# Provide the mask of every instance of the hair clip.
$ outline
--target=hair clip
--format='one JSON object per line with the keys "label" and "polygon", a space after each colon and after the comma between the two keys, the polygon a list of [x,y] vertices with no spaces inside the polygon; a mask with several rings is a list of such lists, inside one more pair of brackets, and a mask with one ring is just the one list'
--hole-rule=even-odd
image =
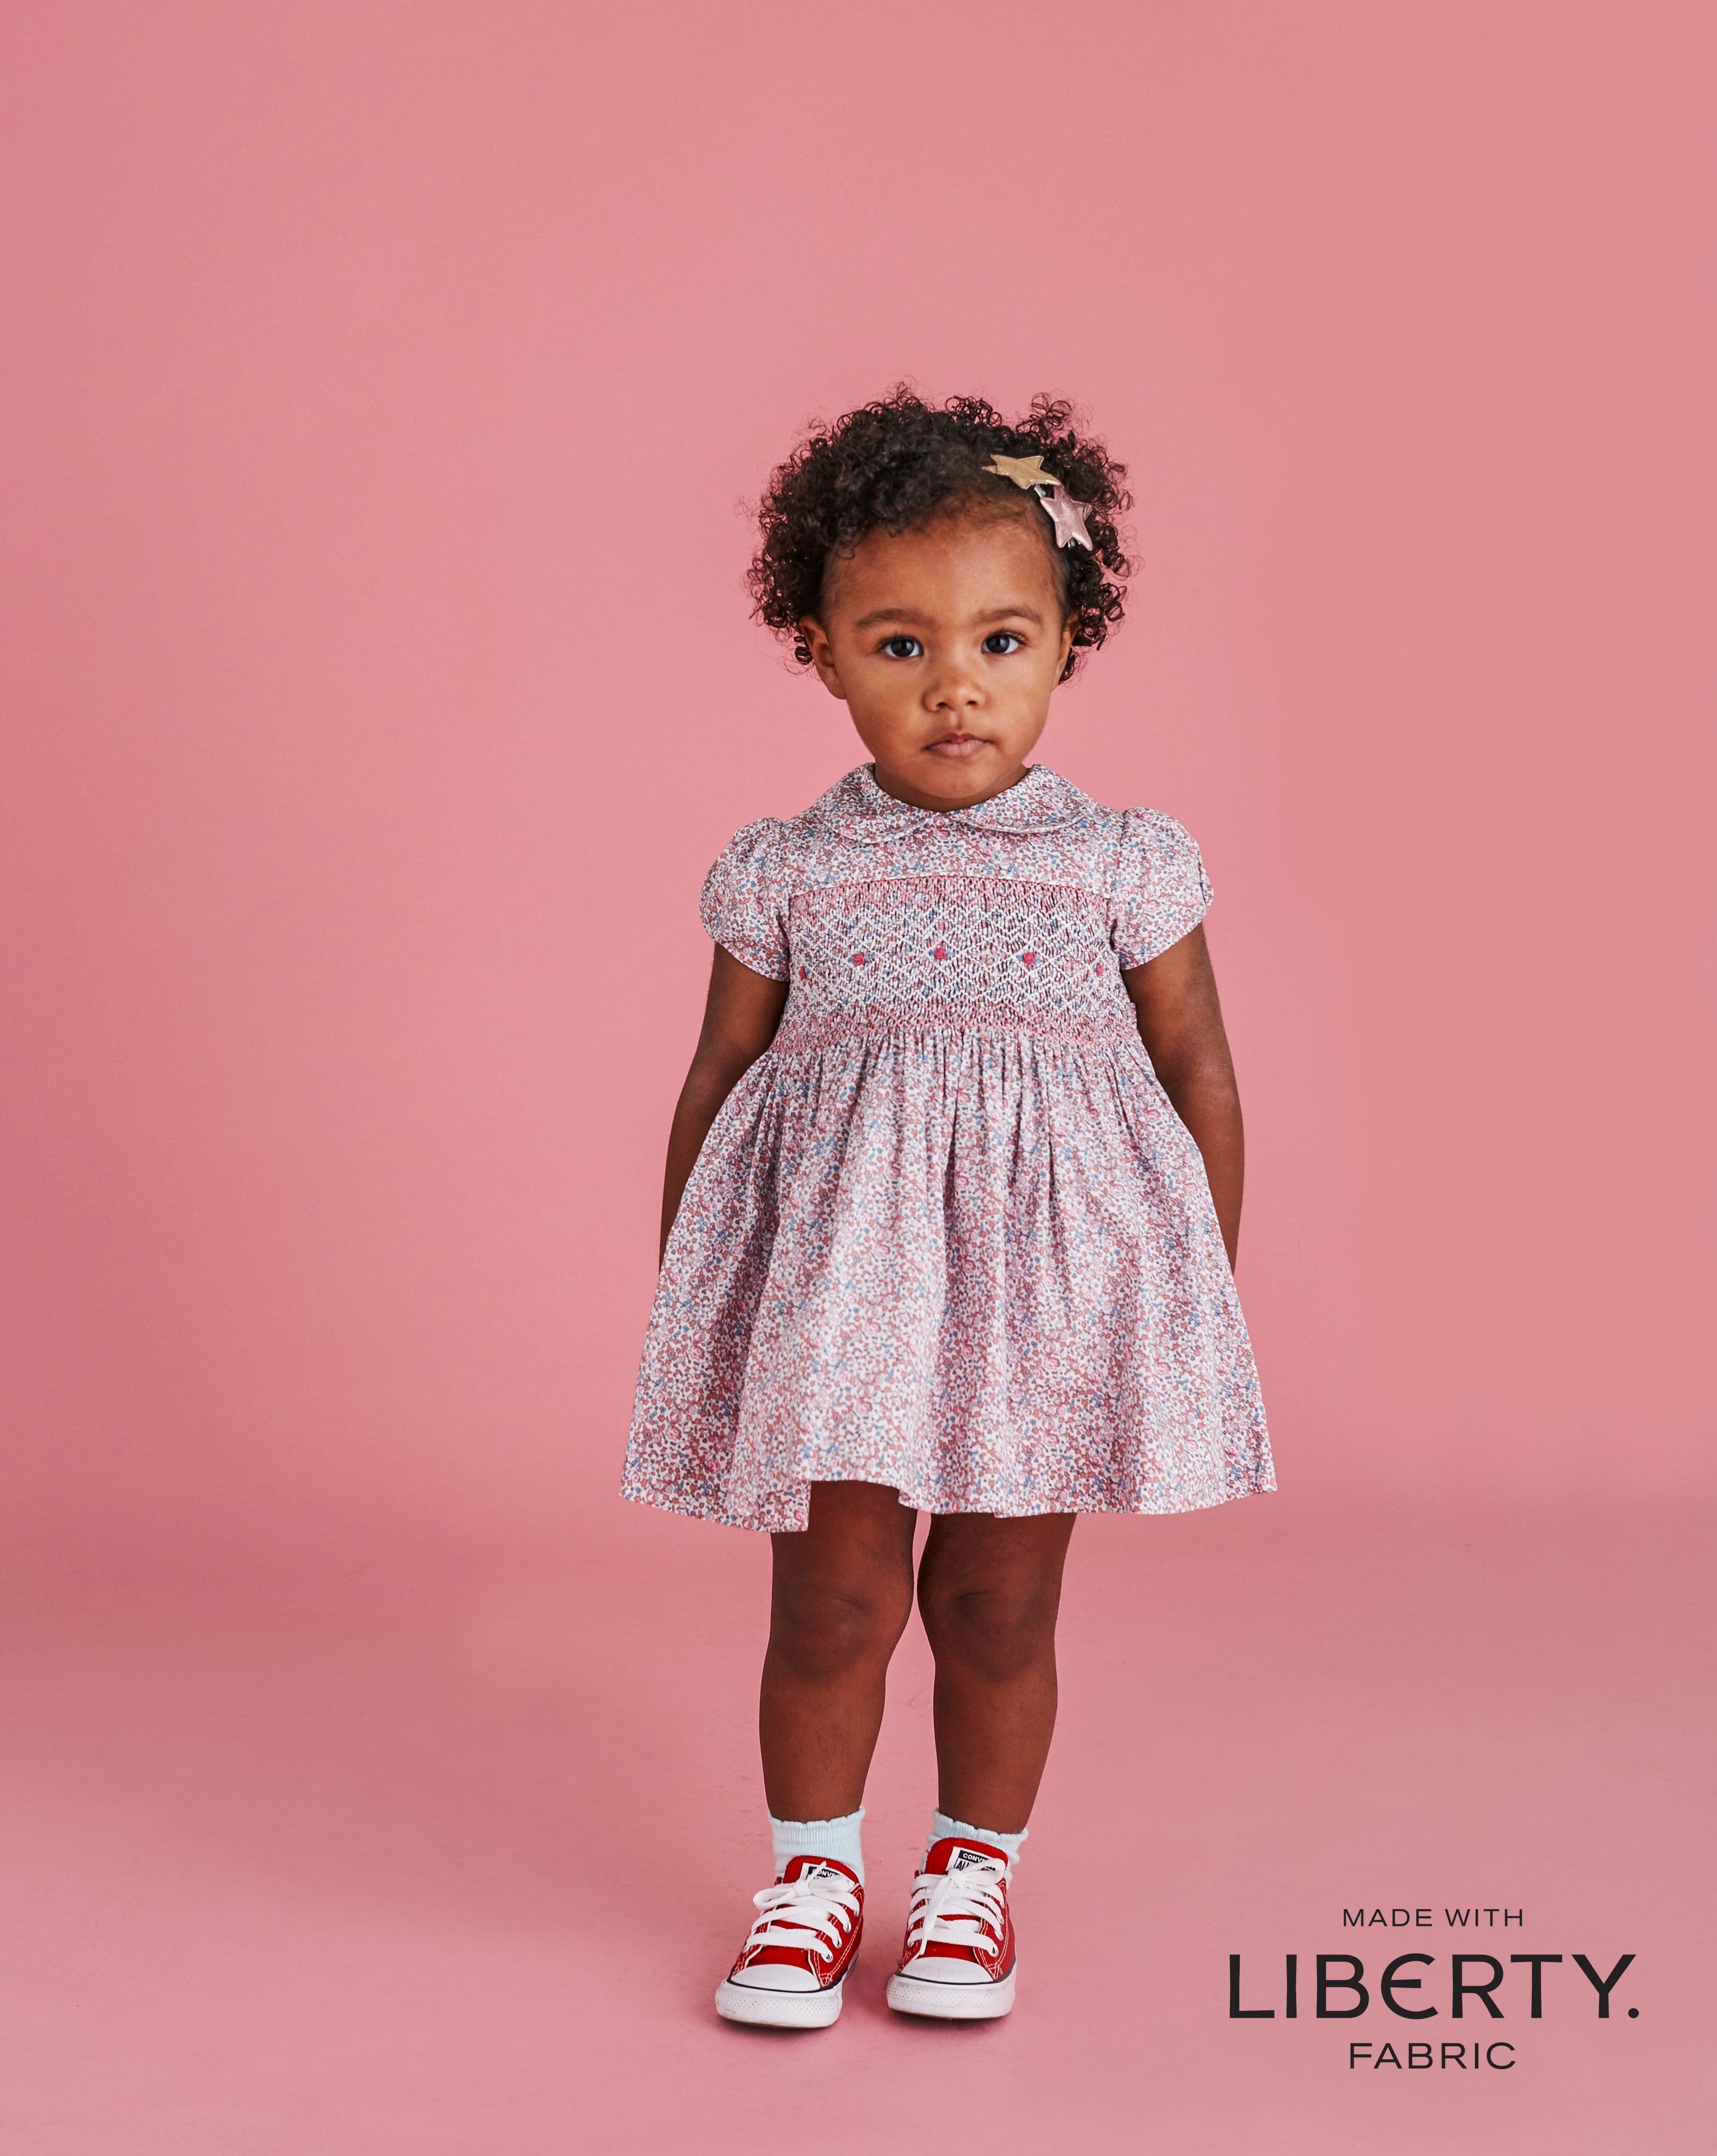
{"label": "hair clip", "polygon": [[1033,492],[1053,521],[1058,547],[1078,543],[1095,552],[1084,519],[1090,505],[1078,501],[1069,496],[1058,480],[1043,470],[1041,454],[1025,459],[1007,457],[997,453],[985,469],[989,474],[1011,480],[1020,489]]}

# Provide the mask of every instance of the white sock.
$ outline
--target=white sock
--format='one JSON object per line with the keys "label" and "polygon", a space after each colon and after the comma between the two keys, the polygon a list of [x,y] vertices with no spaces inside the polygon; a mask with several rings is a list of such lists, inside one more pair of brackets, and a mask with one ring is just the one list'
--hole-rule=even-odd
{"label": "white sock", "polygon": [[970,1840],[1003,1851],[1007,1857],[1010,1877],[1024,1840],[1028,1837],[1028,1829],[1008,1834],[952,1819],[937,1809],[934,1810],[925,1849],[925,1856],[936,1841],[950,1837]]}
{"label": "white sock", "polygon": [[777,1879],[782,1875],[789,1861],[797,1855],[830,1858],[848,1866],[863,1886],[864,1875],[861,1849],[861,1828],[865,1812],[862,1805],[853,1813],[836,1819],[817,1821],[785,1821],[769,1817]]}

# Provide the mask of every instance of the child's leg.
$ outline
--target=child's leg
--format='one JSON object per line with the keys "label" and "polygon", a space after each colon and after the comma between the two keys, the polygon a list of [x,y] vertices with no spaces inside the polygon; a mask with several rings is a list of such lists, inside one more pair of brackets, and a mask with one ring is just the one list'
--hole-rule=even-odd
{"label": "child's leg", "polygon": [[979,1514],[941,1515],[933,1521],[918,1571],[918,1604],[935,1660],[935,1721],[941,1813],[1008,1834],[1024,1829],[1037,1793],[1053,1728],[1058,1699],[1054,1639],[1064,1561],[1076,1515],[1005,1519]]}
{"label": "child's leg", "polygon": [[891,1489],[858,1481],[813,1484],[806,1532],[775,1534],[771,1634],[762,1676],[759,1729],[769,1813],[780,1820],[821,1820],[843,1817],[858,1809],[883,1714],[887,1666],[911,1610],[912,1543],[917,1515]]}

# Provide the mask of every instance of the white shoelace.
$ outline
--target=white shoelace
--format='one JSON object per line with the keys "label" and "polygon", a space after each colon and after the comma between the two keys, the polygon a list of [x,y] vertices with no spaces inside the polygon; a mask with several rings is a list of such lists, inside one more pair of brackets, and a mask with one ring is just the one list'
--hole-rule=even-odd
{"label": "white shoelace", "polygon": [[920,1874],[914,1886],[906,1937],[906,1959],[933,1943],[994,1950],[1005,1934],[1005,1875],[993,1875],[976,1866],[941,1874]]}
{"label": "white shoelace", "polygon": [[827,1877],[813,1881],[804,1879],[776,1884],[753,1895],[754,1904],[761,1912],[748,1934],[741,1959],[762,1947],[776,1947],[812,1953],[825,1963],[832,1961],[850,1933],[859,1910],[857,1889],[846,1881],[830,1881]]}

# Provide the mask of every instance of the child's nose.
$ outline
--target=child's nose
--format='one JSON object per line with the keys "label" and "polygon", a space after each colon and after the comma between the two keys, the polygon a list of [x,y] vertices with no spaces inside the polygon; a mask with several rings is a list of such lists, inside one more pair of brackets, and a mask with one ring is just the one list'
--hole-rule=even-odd
{"label": "child's nose", "polygon": [[951,659],[946,662],[926,685],[925,700],[930,709],[951,711],[970,709],[982,702],[982,680],[976,669],[960,660]]}

